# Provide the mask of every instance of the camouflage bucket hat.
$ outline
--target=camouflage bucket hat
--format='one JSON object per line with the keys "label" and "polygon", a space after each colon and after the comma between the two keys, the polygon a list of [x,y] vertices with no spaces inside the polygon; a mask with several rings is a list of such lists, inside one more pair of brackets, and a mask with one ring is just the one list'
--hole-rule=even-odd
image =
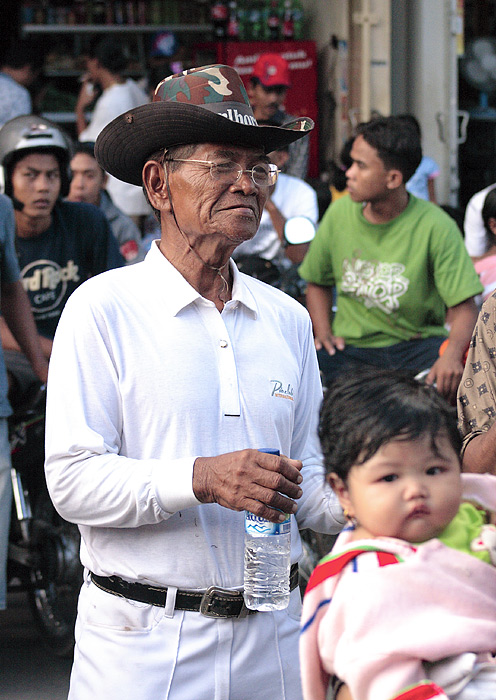
{"label": "camouflage bucket hat", "polygon": [[133,109],[117,117],[104,128],[96,140],[95,155],[101,167],[120,180],[137,185],[142,185],[142,169],[149,156],[162,148],[178,145],[198,143],[215,143],[262,148],[266,153],[296,141],[313,129],[314,123],[309,117],[301,117],[282,126],[259,126],[255,120],[243,82],[234,68],[224,65],[217,64],[192,69],[170,76],[159,83],[152,102]]}

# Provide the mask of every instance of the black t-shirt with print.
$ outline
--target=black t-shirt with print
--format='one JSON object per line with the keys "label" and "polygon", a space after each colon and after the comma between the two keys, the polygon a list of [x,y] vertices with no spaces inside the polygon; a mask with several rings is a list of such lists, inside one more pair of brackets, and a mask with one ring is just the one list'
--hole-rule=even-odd
{"label": "black t-shirt with print", "polygon": [[80,284],[90,277],[109,269],[122,266],[124,262],[117,243],[102,212],[96,207],[89,204],[68,202],[59,200],[54,207],[51,226],[40,235],[32,238],[22,238],[17,236],[15,241],[23,285],[29,296],[38,331],[41,335],[52,339],[62,311],[69,296]]}

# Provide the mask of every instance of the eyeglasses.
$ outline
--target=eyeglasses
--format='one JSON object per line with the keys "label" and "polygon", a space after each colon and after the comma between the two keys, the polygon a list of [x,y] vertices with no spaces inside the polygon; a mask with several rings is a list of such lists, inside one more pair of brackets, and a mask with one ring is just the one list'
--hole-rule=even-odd
{"label": "eyeglasses", "polygon": [[212,161],[197,160],[191,159],[170,158],[164,160],[167,162],[179,162],[200,164],[209,167],[212,179],[225,185],[230,185],[236,183],[241,177],[244,172],[249,173],[254,184],[260,187],[267,187],[275,184],[280,171],[275,164],[263,163],[258,164],[249,169],[243,169],[238,163],[231,161],[216,163]]}

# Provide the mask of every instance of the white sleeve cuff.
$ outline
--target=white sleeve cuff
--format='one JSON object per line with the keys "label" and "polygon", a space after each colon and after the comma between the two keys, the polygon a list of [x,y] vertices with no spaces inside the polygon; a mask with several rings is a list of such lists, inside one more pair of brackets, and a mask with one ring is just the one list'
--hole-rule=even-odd
{"label": "white sleeve cuff", "polygon": [[166,512],[172,514],[183,509],[199,505],[200,501],[194,495],[192,486],[193,468],[197,456],[191,457],[176,459],[165,464],[161,461],[153,470],[152,475],[152,481],[156,497],[161,508]]}

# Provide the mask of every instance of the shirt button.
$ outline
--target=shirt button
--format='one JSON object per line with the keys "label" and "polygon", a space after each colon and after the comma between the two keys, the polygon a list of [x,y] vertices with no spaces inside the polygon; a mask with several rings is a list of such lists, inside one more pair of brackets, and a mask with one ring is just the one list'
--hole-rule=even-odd
{"label": "shirt button", "polygon": [[220,347],[222,348],[226,348],[228,346],[228,342],[225,340],[220,340]]}

